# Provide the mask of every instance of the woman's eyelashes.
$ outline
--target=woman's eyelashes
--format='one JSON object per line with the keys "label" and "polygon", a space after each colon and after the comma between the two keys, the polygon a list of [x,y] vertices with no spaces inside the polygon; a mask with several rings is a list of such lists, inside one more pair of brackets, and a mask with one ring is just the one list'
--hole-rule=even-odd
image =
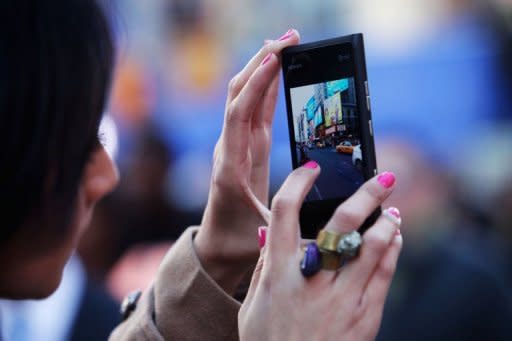
{"label": "woman's eyelashes", "polygon": [[97,134],[96,143],[96,147],[101,147],[99,146],[105,147],[106,145],[107,140],[105,134],[106,133],[100,132]]}

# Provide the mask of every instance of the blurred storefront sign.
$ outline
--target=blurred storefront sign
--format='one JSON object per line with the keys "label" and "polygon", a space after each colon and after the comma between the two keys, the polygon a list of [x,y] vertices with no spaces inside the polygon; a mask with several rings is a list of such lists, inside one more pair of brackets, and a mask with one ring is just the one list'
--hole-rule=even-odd
{"label": "blurred storefront sign", "polygon": [[326,129],[326,134],[332,134],[336,132],[336,127],[334,126],[331,127]]}

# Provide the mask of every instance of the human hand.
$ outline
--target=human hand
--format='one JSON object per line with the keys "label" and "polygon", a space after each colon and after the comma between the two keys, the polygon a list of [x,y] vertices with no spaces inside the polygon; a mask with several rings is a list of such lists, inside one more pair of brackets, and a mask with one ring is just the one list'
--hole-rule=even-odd
{"label": "human hand", "polygon": [[[299,209],[320,171],[319,167],[313,162],[297,169],[289,176],[273,200],[271,222],[267,230],[266,242],[255,270],[248,293],[239,313],[239,329],[241,340],[373,340],[379,328],[385,301],[402,244],[399,228],[401,221],[399,211],[393,207],[384,211],[374,224],[363,236],[363,242],[359,256],[337,271],[321,270],[310,278],[304,278],[299,267],[303,253],[300,249]],[[394,183],[394,176],[390,173],[384,173],[367,182],[351,197],[338,207],[325,229],[334,232],[345,233],[355,230],[391,193]]]}
{"label": "human hand", "polygon": [[278,55],[283,48],[297,44],[299,40],[298,31],[290,30],[276,41],[267,41],[260,51],[252,58],[242,71],[233,78],[229,85],[223,129],[214,151],[212,177],[208,201],[199,231],[195,238],[195,247],[202,264],[211,277],[228,293],[232,293],[244,275],[257,260],[259,251],[254,237],[258,226],[267,223],[268,215],[269,155],[271,143],[271,131],[277,97],[279,80],[279,62]]}

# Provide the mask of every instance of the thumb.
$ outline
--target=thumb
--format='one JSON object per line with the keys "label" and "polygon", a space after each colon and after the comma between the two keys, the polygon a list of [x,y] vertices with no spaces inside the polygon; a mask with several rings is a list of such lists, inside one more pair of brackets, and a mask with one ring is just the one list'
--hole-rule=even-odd
{"label": "thumb", "polygon": [[306,196],[313,186],[315,181],[320,173],[320,166],[314,161],[309,161],[304,165],[294,170],[287,178],[272,200],[271,213],[271,222],[267,237],[268,251],[268,256],[272,263],[275,261],[280,264],[287,259],[290,254],[295,254],[300,245],[299,213],[303,202]]}
{"label": "thumb", "polygon": [[258,286],[260,279],[263,267],[264,262],[265,244],[266,238],[267,228],[266,226],[262,226],[258,228],[259,242],[260,248],[260,255],[254,270],[253,273],[250,284],[244,303],[246,302],[250,304]]}

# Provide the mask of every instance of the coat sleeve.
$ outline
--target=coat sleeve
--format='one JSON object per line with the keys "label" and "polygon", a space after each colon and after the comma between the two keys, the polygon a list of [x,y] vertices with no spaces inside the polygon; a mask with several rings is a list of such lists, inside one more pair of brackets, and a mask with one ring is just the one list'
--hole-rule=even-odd
{"label": "coat sleeve", "polygon": [[194,248],[193,239],[197,229],[192,227],[186,230],[169,251],[161,264],[154,283],[151,288],[143,294],[134,312],[112,332],[109,340],[238,340],[237,314],[241,304],[223,291],[201,266]]}

